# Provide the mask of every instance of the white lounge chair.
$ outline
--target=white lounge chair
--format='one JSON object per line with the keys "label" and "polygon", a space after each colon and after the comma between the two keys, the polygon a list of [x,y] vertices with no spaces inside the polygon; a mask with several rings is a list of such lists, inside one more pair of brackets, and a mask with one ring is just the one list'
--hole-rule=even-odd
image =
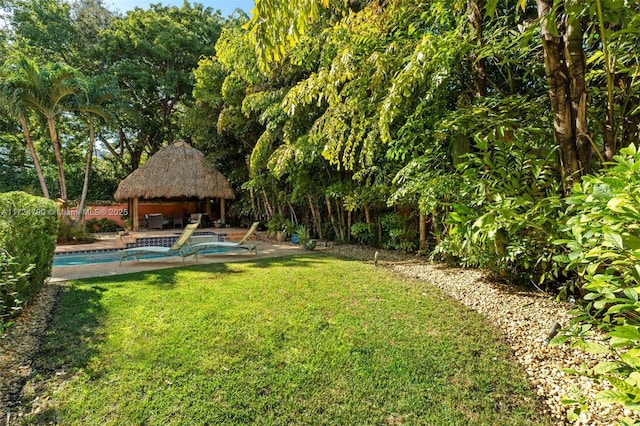
{"label": "white lounge chair", "polygon": [[156,246],[137,247],[121,250],[120,266],[122,261],[128,258],[136,258],[139,260],[141,256],[152,254],[157,254],[169,256],[172,255],[180,255],[184,261],[185,257],[192,255],[194,255],[197,262],[197,250],[190,244],[189,240],[198,226],[198,224],[189,224],[184,229],[179,237],[171,247]]}
{"label": "white lounge chair", "polygon": [[231,248],[248,250],[250,254],[252,252],[257,255],[257,243],[247,243],[248,238],[254,233],[258,226],[260,222],[254,222],[247,232],[240,241],[236,242],[211,241],[193,244],[192,247],[198,252],[204,251],[209,249],[222,248]]}

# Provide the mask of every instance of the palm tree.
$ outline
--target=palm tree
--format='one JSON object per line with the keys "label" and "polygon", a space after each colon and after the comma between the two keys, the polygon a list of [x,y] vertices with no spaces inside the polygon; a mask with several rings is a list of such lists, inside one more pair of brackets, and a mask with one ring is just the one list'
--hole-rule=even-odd
{"label": "palm tree", "polygon": [[7,78],[3,80],[0,98],[7,108],[9,115],[20,123],[25,139],[26,144],[31,155],[36,172],[41,188],[43,197],[50,198],[47,186],[39,160],[32,140],[31,133],[29,130],[27,116],[27,107],[23,97],[28,91],[29,83],[23,78],[23,74],[19,72],[17,67],[5,68],[5,71],[9,71]]}
{"label": "palm tree", "polygon": [[107,104],[117,98],[117,86],[111,82],[104,76],[100,76],[95,78],[90,78],[85,81],[86,90],[74,97],[74,110],[84,116],[87,120],[89,132],[89,142],[81,198],[78,207],[78,213],[77,222],[79,223],[84,216],[84,208],[86,201],[94,148],[95,144],[95,118],[101,118],[106,120],[110,118],[110,114],[106,109]]}
{"label": "palm tree", "polygon": [[64,102],[69,97],[79,92],[81,83],[76,70],[65,65],[56,63],[41,68],[33,61],[22,57],[16,63],[16,72],[24,84],[20,98],[23,106],[28,107],[42,114],[46,119],[57,165],[60,183],[60,196],[63,200],[67,201],[67,194],[61,146],[55,126],[55,118],[66,109]]}

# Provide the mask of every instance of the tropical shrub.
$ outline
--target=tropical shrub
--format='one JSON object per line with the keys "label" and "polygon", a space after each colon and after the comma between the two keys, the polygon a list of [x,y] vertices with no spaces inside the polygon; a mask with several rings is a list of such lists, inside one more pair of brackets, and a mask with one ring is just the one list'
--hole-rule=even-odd
{"label": "tropical shrub", "polygon": [[75,223],[69,222],[61,218],[57,233],[57,243],[70,244],[87,243],[95,240],[85,226]]}
{"label": "tropical shrub", "polygon": [[2,278],[5,282],[4,288],[1,294],[3,299],[0,303],[3,311],[0,315],[9,314],[22,303],[29,302],[42,286],[45,280],[50,274],[53,258],[58,224],[57,207],[53,201],[21,192],[0,193],[0,245],[6,253],[2,261]]}
{"label": "tropical shrub", "polygon": [[30,265],[25,271],[20,271],[19,265],[15,260],[15,258],[11,256],[4,250],[0,250],[0,335],[14,323],[10,320],[15,314],[21,310],[23,301],[19,297],[18,288],[24,280],[28,279],[28,275],[34,265]]}
{"label": "tropical shrub", "polygon": [[388,213],[381,218],[381,222],[384,233],[383,246],[384,248],[405,251],[412,251],[416,249],[417,235],[417,230],[412,225],[410,217],[404,216],[397,213]]}
{"label": "tropical shrub", "polygon": [[369,245],[374,245],[376,241],[376,235],[373,230],[373,226],[364,222],[357,222],[351,225],[351,236],[355,238],[360,244]]}
{"label": "tropical shrub", "polygon": [[457,195],[451,204],[447,220],[450,227],[442,242],[435,248],[435,253],[445,254],[464,265],[486,268],[503,278],[523,283],[536,285],[548,277],[552,270],[553,242],[557,237],[558,227],[564,220],[561,190],[554,150],[535,146],[526,136],[515,131],[509,138],[495,134],[476,138],[475,152],[467,155],[467,159],[458,166],[461,174]]}
{"label": "tropical shrub", "polygon": [[305,225],[299,225],[294,231],[297,236],[299,244],[303,247],[308,250],[312,250],[316,246],[316,241],[312,239],[309,231]]}
{"label": "tropical shrub", "polygon": [[284,231],[287,223],[283,215],[279,213],[275,213],[268,221],[266,225],[268,230],[273,232]]}
{"label": "tropical shrub", "polygon": [[118,227],[117,223],[114,220],[106,218],[102,218],[100,219],[91,219],[86,222],[86,228],[91,232],[113,232],[117,231]]}
{"label": "tropical shrub", "polygon": [[574,274],[574,288],[582,296],[573,312],[574,316],[570,329],[555,338],[552,343],[559,344],[570,340],[572,345],[594,352],[610,353],[615,361],[602,362],[592,369],[578,371],[601,380],[606,379],[615,389],[600,392],[596,399],[603,403],[617,403],[640,413],[640,309],[639,297],[640,289],[640,232],[640,152],[632,145],[621,150],[619,155],[614,157],[614,163],[599,175],[583,177],[582,182],[574,185],[573,194],[567,201],[570,218],[563,229],[567,238],[555,242],[567,248],[569,254],[556,256],[555,260],[566,266],[567,271]]}

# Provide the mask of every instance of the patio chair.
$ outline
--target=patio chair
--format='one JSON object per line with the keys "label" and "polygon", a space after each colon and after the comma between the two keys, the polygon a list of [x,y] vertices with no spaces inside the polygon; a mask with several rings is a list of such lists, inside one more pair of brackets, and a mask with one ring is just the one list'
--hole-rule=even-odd
{"label": "patio chair", "polygon": [[137,258],[139,261],[141,256],[153,254],[169,256],[174,255],[180,255],[183,261],[188,256],[194,255],[197,262],[197,251],[189,242],[189,240],[198,226],[197,224],[189,224],[184,229],[176,241],[171,247],[157,246],[136,247],[127,249],[121,251],[120,266],[122,261],[128,258]]}
{"label": "patio chair", "polygon": [[247,232],[240,241],[236,242],[224,242],[220,241],[206,242],[193,244],[193,248],[198,252],[203,251],[208,249],[223,248],[232,248],[248,250],[250,254],[252,252],[257,255],[257,244],[255,243],[247,244],[248,238],[254,233],[258,226],[260,222],[254,222]]}
{"label": "patio chair", "polygon": [[203,214],[201,213],[192,213],[189,218],[189,223],[196,223],[200,225],[201,223],[202,218]]}
{"label": "patio chair", "polygon": [[172,219],[168,218],[164,218],[162,213],[151,213],[144,215],[148,222],[146,227],[149,229],[163,229],[167,227],[173,227]]}

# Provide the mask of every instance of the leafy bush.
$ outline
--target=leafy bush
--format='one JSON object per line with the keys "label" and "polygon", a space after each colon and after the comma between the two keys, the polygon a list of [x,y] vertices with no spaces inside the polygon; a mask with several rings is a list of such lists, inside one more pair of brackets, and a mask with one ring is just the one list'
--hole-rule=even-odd
{"label": "leafy bush", "polygon": [[564,221],[561,195],[554,150],[533,147],[523,136],[516,133],[512,140],[497,138],[488,143],[488,137],[476,139],[476,150],[458,167],[462,174],[457,201],[452,203],[447,222],[451,227],[434,252],[453,257],[463,265],[487,268],[500,277],[523,283],[536,284],[548,277],[553,268],[553,240],[557,238],[558,226]]}
{"label": "leafy bush", "polygon": [[71,223],[64,220],[60,220],[57,236],[57,243],[80,243],[91,242],[95,240],[91,235],[89,231],[83,226],[75,223]]}
{"label": "leafy bush", "polygon": [[117,231],[118,227],[117,223],[113,220],[106,218],[102,218],[100,219],[91,219],[86,222],[86,228],[91,232],[113,232]]}
{"label": "leafy bush", "polygon": [[287,224],[287,223],[283,215],[279,213],[275,213],[268,221],[266,225],[267,229],[270,231],[284,231]]}
{"label": "leafy bush", "polygon": [[322,225],[322,235],[325,241],[335,241],[337,238],[336,232],[334,227],[332,223],[330,222],[323,222]]}
{"label": "leafy bush", "polygon": [[309,250],[315,248],[316,241],[312,239],[309,230],[303,224],[294,229],[300,245]]}
{"label": "leafy bush", "polygon": [[364,222],[356,222],[351,227],[351,234],[360,244],[371,245],[375,245],[376,234],[373,232],[372,225]]}
{"label": "leafy bush", "polygon": [[414,226],[411,225],[409,218],[404,217],[397,213],[390,213],[383,216],[381,220],[382,227],[384,231],[385,237],[383,243],[384,248],[405,251],[412,251],[416,249],[416,239],[417,231]]}
{"label": "leafy bush", "polygon": [[21,310],[22,306],[22,301],[19,296],[18,289],[22,281],[26,280],[33,266],[32,264],[24,271],[20,271],[19,265],[12,256],[10,256],[5,250],[0,250],[0,335],[14,323],[10,320],[15,314]]}
{"label": "leafy bush", "polygon": [[6,281],[0,303],[3,318],[22,302],[29,302],[42,286],[45,280],[50,274],[53,258],[58,224],[57,207],[53,201],[21,192],[0,193],[0,245],[7,254],[3,261],[3,275],[2,279]]}
{"label": "leafy bush", "polygon": [[555,242],[568,248],[568,254],[554,257],[556,261],[566,265],[567,270],[575,274],[577,290],[582,294],[582,300],[573,311],[574,317],[570,330],[552,340],[555,345],[571,340],[571,344],[589,351],[610,353],[616,361],[601,363],[591,370],[581,371],[600,380],[605,379],[616,389],[599,392],[596,399],[603,403],[617,403],[636,411],[640,411],[640,307],[639,299],[640,287],[640,196],[640,154],[633,145],[620,151],[613,165],[597,176],[585,176],[581,183],[574,186],[572,195],[568,200],[570,218],[563,230],[568,237]]}

